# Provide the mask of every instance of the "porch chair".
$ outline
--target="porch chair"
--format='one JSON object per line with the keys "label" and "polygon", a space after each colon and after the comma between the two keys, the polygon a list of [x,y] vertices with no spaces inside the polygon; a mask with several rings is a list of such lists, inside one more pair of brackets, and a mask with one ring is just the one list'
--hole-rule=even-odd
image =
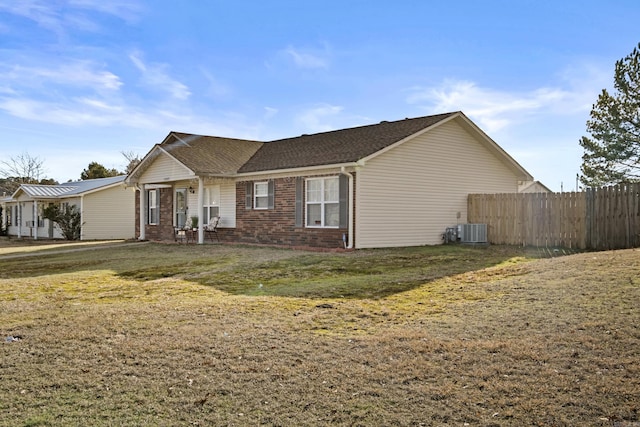
{"label": "porch chair", "polygon": [[213,243],[213,236],[214,234],[216,238],[219,243],[219,237],[217,233],[217,229],[219,222],[220,218],[216,216],[210,219],[209,224],[205,225],[203,229],[205,233],[209,236],[210,239]]}

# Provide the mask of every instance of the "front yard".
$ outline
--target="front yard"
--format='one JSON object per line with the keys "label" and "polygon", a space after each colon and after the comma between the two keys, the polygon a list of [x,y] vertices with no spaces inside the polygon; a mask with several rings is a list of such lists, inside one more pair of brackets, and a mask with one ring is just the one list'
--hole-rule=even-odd
{"label": "front yard", "polygon": [[0,425],[111,425],[409,425],[623,425],[640,421],[640,329],[640,252],[633,250],[582,254],[536,260],[537,251],[506,247],[473,248],[457,246],[355,251],[348,253],[315,253],[281,249],[218,245],[132,244],[85,251],[48,254],[31,245],[28,257],[6,258],[26,249],[2,242],[0,253]]}

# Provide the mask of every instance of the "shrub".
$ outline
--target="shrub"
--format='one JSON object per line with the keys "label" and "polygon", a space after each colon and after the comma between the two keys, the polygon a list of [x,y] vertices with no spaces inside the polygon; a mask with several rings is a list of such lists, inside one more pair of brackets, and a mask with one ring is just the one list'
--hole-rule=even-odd
{"label": "shrub", "polygon": [[77,240],[80,238],[82,222],[81,221],[81,214],[76,205],[49,205],[44,210],[44,218],[52,220],[60,230],[64,238],[68,240]]}

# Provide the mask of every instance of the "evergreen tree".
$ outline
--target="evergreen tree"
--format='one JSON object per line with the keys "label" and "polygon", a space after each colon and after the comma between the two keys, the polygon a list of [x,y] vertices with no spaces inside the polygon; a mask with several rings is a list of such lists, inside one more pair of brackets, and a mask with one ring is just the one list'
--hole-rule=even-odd
{"label": "evergreen tree", "polygon": [[614,86],[615,90],[613,94],[604,89],[593,106],[587,125],[587,130],[591,136],[581,137],[580,144],[584,149],[583,160],[581,168],[582,173],[581,182],[588,186],[601,186],[629,182],[634,182],[640,180],[640,43],[629,55],[622,59],[617,61],[615,65]]}
{"label": "evergreen tree", "polygon": [[108,169],[104,166],[96,162],[91,162],[88,166],[88,168],[83,170],[81,174],[81,180],[86,180],[91,179],[111,177],[121,175],[121,173],[115,169]]}

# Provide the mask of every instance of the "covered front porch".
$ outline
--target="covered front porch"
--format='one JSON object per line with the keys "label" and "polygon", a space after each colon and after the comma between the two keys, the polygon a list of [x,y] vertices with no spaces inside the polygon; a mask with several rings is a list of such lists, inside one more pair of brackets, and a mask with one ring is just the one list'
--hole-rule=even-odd
{"label": "covered front porch", "polygon": [[139,183],[137,200],[138,206],[136,233],[139,240],[178,241],[192,242],[202,244],[212,239],[211,230],[215,227],[229,229],[235,228],[236,199],[235,182],[231,179],[203,177],[197,177],[191,179],[165,183]]}

